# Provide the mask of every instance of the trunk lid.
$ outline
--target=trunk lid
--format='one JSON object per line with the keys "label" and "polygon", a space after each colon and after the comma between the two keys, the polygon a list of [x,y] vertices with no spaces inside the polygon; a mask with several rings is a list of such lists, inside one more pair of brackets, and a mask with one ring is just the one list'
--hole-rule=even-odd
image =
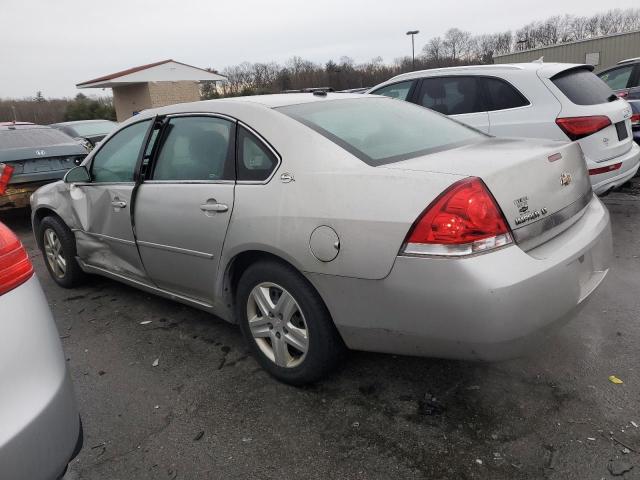
{"label": "trunk lid", "polygon": [[504,138],[490,138],[475,144],[378,167],[411,171],[427,171],[481,177],[495,198],[514,234],[515,240],[525,249],[532,248],[567,228],[575,221],[591,198],[591,184],[582,152],[578,144],[543,140],[527,140]]}
{"label": "trunk lid", "polygon": [[578,140],[586,157],[595,162],[604,162],[625,154],[632,148],[633,138],[630,119],[631,115],[631,109],[627,102],[617,97],[609,87],[590,70],[594,68],[586,65],[553,64],[539,69],[538,74],[547,87],[560,102],[562,108],[557,118],[578,117],[603,116],[608,118],[611,124],[603,129]]}

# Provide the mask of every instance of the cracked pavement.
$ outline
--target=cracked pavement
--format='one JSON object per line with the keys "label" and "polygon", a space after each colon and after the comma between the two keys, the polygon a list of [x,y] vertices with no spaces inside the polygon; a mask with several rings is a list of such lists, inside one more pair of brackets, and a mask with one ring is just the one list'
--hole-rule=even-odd
{"label": "cracked pavement", "polygon": [[[288,387],[270,378],[248,354],[238,328],[205,313],[95,276],[84,287],[65,291],[50,280],[32,236],[26,212],[18,212],[5,221],[26,243],[57,321],[85,426],[84,449],[72,464],[65,479],[264,479],[290,477],[309,479],[480,479],[591,479],[611,478],[640,479],[640,427],[640,395],[640,375],[637,367],[640,347],[640,181],[605,198],[612,215],[615,257],[608,278],[578,318],[532,356],[495,365],[353,352],[340,370],[321,383],[307,388]],[[625,384],[615,386],[607,378],[616,374]]]}

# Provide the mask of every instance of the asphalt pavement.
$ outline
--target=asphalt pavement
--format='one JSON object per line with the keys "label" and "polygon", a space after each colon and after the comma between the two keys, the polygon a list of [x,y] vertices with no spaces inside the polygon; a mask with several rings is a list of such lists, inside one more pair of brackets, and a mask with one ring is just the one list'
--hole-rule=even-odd
{"label": "asphalt pavement", "polygon": [[[63,290],[49,278],[31,232],[27,213],[21,212],[4,219],[27,246],[55,316],[77,394],[85,430],[84,449],[70,467],[66,479],[352,479],[640,479],[640,182],[605,198],[612,215],[615,257],[607,279],[577,319],[531,356],[495,365],[353,352],[338,372],[319,384],[304,388],[289,387],[270,378],[249,355],[238,328],[208,314],[96,276],[80,289]],[[615,385],[607,377],[617,375],[624,383]]]}

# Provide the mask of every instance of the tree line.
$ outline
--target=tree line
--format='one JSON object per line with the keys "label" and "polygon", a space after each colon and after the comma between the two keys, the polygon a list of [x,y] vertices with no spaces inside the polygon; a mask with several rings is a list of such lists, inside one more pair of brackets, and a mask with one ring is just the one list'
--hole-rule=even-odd
{"label": "tree line", "polygon": [[116,116],[111,97],[95,98],[90,98],[79,92],[74,99],[47,99],[38,91],[35,97],[23,99],[0,99],[0,122],[13,120],[30,122],[38,124],[48,124],[66,121],[92,119],[104,119],[115,120]]}
{"label": "tree line", "polygon": [[225,76],[229,80],[216,88],[211,85],[204,85],[202,98],[210,98],[278,92],[309,87],[329,87],[337,90],[373,86],[395,75],[413,70],[445,67],[461,65],[493,63],[494,56],[524,50],[618,33],[640,30],[640,8],[632,9],[615,9],[590,16],[563,15],[550,17],[545,20],[532,22],[516,30],[477,35],[452,27],[443,36],[431,37],[417,53],[414,65],[410,56],[397,57],[391,64],[384,63],[382,57],[375,57],[370,61],[358,64],[350,57],[341,57],[338,61],[330,60],[324,64],[315,63],[297,56],[292,57],[282,65],[275,62],[257,63],[244,62],[237,65],[227,67],[220,71],[210,70]]}

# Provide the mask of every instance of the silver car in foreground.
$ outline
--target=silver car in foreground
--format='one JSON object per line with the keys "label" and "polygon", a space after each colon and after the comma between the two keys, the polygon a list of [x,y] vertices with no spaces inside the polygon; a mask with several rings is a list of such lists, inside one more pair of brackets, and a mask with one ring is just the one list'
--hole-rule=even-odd
{"label": "silver car in foreground", "polygon": [[82,445],[82,429],[57,330],[48,305],[25,249],[11,230],[0,222],[0,478],[16,480],[55,480],[62,476],[70,460],[76,456]]}
{"label": "silver car in foreground", "polygon": [[462,359],[495,360],[519,355],[575,314],[607,274],[612,250],[608,211],[593,194],[582,152],[577,144],[539,140],[495,139],[422,107],[384,97],[318,92],[205,101],[146,111],[125,123],[60,182],[41,188],[32,197],[33,227],[53,277],[61,286],[73,287],[85,272],[103,275],[211,312],[238,324],[260,364],[281,381],[298,384],[317,380],[340,361],[345,348]]}

